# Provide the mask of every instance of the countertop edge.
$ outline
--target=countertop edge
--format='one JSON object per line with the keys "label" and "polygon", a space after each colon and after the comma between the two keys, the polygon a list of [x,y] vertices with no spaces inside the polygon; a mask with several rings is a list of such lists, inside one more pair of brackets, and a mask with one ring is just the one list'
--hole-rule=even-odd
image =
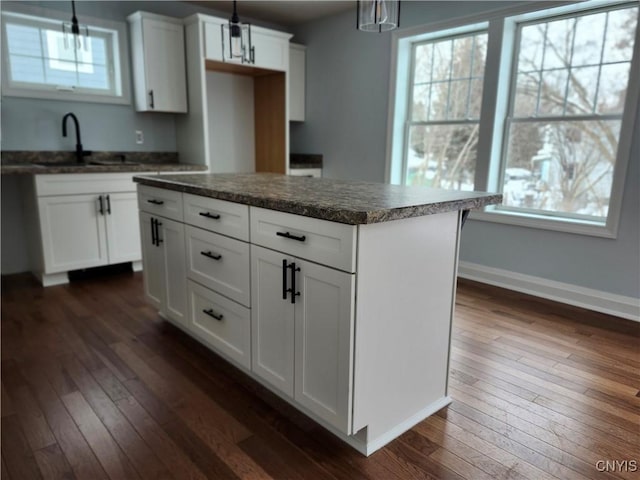
{"label": "countertop edge", "polygon": [[43,166],[32,164],[16,164],[0,165],[0,174],[4,175],[21,174],[48,175],[55,174],[118,173],[138,173],[142,174],[156,172],[207,172],[207,167],[203,165],[157,163],[159,164],[115,165],[66,166]]}
{"label": "countertop edge", "polygon": [[253,206],[293,214],[351,225],[371,224],[454,211],[479,209],[485,206],[501,202],[502,194],[491,194],[463,199],[435,202],[427,204],[383,209],[374,209],[366,211],[357,211],[326,207],[315,207],[311,205],[304,205],[297,201],[285,200],[274,200],[255,195],[221,191],[210,188],[201,187],[179,182],[174,180],[168,181],[161,178],[153,178],[146,176],[134,176],[133,181],[140,184],[155,187]]}

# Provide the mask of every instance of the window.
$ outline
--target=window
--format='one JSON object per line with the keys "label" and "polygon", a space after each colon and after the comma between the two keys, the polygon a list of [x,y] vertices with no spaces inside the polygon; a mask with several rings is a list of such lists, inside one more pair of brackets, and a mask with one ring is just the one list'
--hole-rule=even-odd
{"label": "window", "polygon": [[431,26],[429,32],[397,32],[398,42],[394,45],[397,64],[392,118],[389,178],[392,182],[455,189],[498,190],[504,195],[503,204],[474,216],[485,220],[610,237],[616,234],[624,180],[639,93],[640,61],[635,41],[639,7],[637,3],[594,0],[540,11],[526,11],[533,6],[519,6],[493,14],[482,30],[468,18],[468,26],[455,21],[441,27]]}
{"label": "window", "polygon": [[60,99],[128,103],[128,92],[123,87],[123,68],[121,68],[122,27],[117,25],[105,27],[105,22],[100,21],[101,26],[92,24],[88,26],[89,36],[81,36],[79,41],[71,34],[62,32],[62,20],[55,20],[21,13],[3,12],[2,21],[4,67],[3,72],[3,94],[8,95]]}
{"label": "window", "polygon": [[414,44],[412,56],[413,71],[410,98],[410,111],[406,135],[405,184],[420,185],[467,190],[473,190],[483,80],[486,50],[487,34],[482,32],[437,39]]}
{"label": "window", "polygon": [[605,222],[608,212],[625,98],[629,77],[638,8],[634,6],[517,24],[517,41],[504,157],[503,181],[504,209]]}

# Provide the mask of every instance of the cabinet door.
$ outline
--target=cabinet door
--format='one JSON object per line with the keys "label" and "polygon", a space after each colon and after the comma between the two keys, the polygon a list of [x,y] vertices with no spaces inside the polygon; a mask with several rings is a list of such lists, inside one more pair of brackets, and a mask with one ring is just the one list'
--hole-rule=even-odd
{"label": "cabinet door", "polygon": [[147,104],[150,111],[187,113],[185,55],[184,50],[184,31],[182,25],[147,18],[143,18],[142,32],[143,36],[145,72],[147,91]]}
{"label": "cabinet door", "polygon": [[294,365],[294,305],[291,304],[289,295],[283,300],[283,259],[291,264],[292,258],[273,251],[252,245],[251,249],[252,275],[252,328],[251,332],[252,342],[252,371],[276,388],[293,397]]}
{"label": "cabinet door", "polygon": [[158,235],[164,261],[164,307],[163,312],[171,319],[187,328],[187,322],[186,264],[185,257],[185,233],[183,224],[166,218],[158,217]]}
{"label": "cabinet door", "polygon": [[54,273],[104,265],[108,264],[108,253],[107,249],[104,217],[100,212],[98,201],[98,195],[69,195],[64,196],[40,197],[38,201],[45,273]]}
{"label": "cabinet door", "polygon": [[305,58],[306,56],[305,47],[300,45],[290,44],[289,81],[289,121],[305,121]]}
{"label": "cabinet door", "polygon": [[140,212],[140,234],[142,251],[143,271],[144,288],[145,296],[152,305],[159,310],[163,312],[164,294],[165,287],[164,284],[164,256],[162,247],[155,245],[154,240],[155,235],[154,231],[154,227],[151,220],[156,218],[145,212]]}
{"label": "cabinet door", "polygon": [[344,433],[351,434],[352,372],[354,313],[355,308],[354,293],[355,274],[349,274],[312,263],[296,260],[296,266],[301,269],[296,274],[296,291],[300,293],[295,302],[295,400]]}
{"label": "cabinet door", "polygon": [[109,263],[113,264],[131,261],[138,261],[141,257],[141,247],[140,230],[137,209],[137,197],[136,193],[131,192],[129,193],[115,193],[103,195],[103,201],[105,204],[106,212],[105,216]]}
{"label": "cabinet door", "polygon": [[281,71],[287,71],[289,64],[289,44],[288,39],[283,38],[258,31],[252,28],[251,34],[252,38],[252,44],[254,48],[254,66],[267,69]]}

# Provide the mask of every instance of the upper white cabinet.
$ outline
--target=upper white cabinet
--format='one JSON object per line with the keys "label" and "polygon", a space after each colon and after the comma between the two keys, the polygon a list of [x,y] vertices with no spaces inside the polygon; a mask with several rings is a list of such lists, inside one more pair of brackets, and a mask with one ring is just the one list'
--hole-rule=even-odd
{"label": "upper white cabinet", "polygon": [[290,97],[289,106],[289,121],[305,121],[305,82],[306,52],[306,46],[290,43],[289,56],[289,93]]}
{"label": "upper white cabinet", "polygon": [[154,111],[161,112],[187,113],[186,74],[184,38],[184,29],[182,20],[144,12],[136,12],[128,17],[131,40],[131,49],[134,79],[135,107],[137,111],[150,112]]}
{"label": "upper white cabinet", "polygon": [[277,71],[286,71],[289,63],[289,39],[291,35],[251,25],[251,39],[253,50],[246,55],[246,59],[238,58],[230,58],[228,54],[229,48],[229,40],[228,35],[223,34],[222,26],[226,25],[229,21],[216,17],[202,16],[204,28],[204,48],[206,60],[230,63],[235,63]]}

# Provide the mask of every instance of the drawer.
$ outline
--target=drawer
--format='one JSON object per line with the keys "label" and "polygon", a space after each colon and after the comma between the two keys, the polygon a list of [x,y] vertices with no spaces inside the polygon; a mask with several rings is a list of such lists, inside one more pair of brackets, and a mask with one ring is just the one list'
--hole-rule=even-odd
{"label": "drawer", "polygon": [[255,207],[250,208],[250,234],[252,243],[276,250],[351,273],[355,272],[356,250],[356,226],[343,224]]}
{"label": "drawer", "polygon": [[250,306],[250,244],[187,225],[186,229],[187,259],[187,276],[192,279],[216,291],[221,294],[246,306]]}
{"label": "drawer", "polygon": [[208,230],[245,241],[249,241],[249,206],[241,204],[189,194],[183,194],[184,212],[184,222]]}
{"label": "drawer", "polygon": [[36,192],[37,196],[65,195],[82,194],[91,194],[125,192],[134,192],[136,189],[136,185],[132,180],[136,173],[89,173],[67,174],[51,174],[35,175]]}
{"label": "drawer", "polygon": [[250,310],[192,281],[188,281],[189,315],[189,330],[195,335],[215,350],[225,355],[247,369],[251,366],[250,349]]}
{"label": "drawer", "polygon": [[182,193],[176,191],[142,185],[138,185],[138,205],[140,210],[153,214],[182,222],[183,220],[183,203]]}

